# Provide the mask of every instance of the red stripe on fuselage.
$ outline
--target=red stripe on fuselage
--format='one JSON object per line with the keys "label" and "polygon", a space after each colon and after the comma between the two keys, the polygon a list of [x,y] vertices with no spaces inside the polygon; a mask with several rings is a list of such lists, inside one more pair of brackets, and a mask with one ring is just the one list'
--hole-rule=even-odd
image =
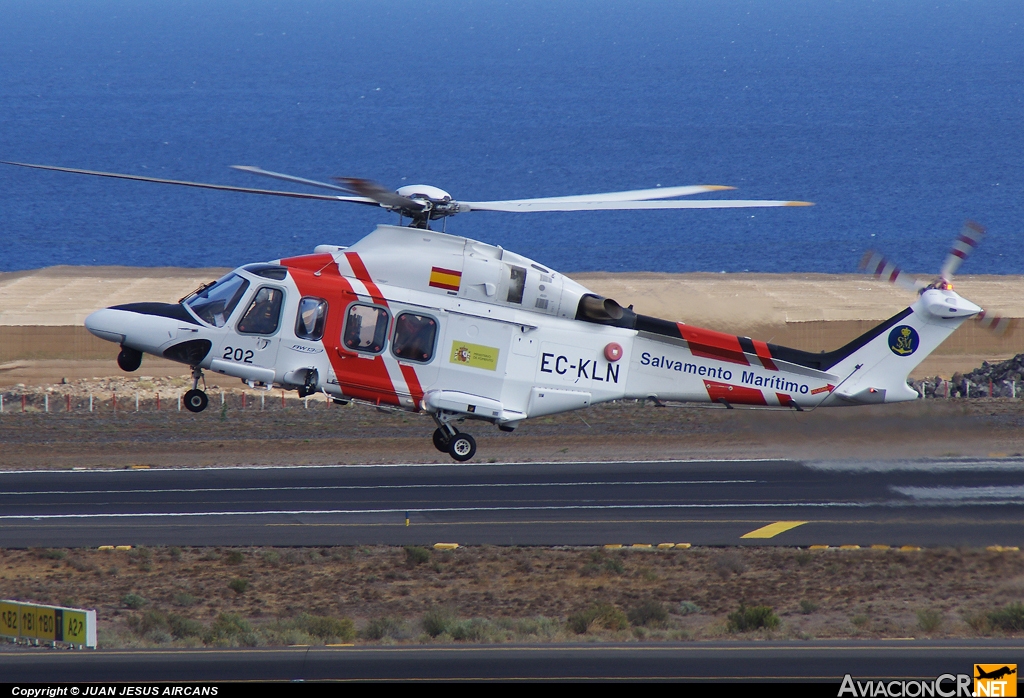
{"label": "red stripe on fuselage", "polygon": [[365,265],[357,253],[353,252],[346,252],[345,255],[357,279],[365,285],[374,302],[387,307],[387,303],[379,289],[373,281]]}
{"label": "red stripe on fuselage", "polygon": [[761,390],[733,385],[714,381],[704,380],[705,387],[712,402],[724,401],[731,404],[742,404],[768,406]]}
{"label": "red stripe on fuselage", "polygon": [[328,301],[329,309],[322,342],[343,393],[347,396],[377,403],[401,405],[382,356],[366,357],[344,350],[340,344],[341,335],[346,309],[350,303],[359,299],[348,280],[341,276],[332,256],[328,254],[303,256],[281,260],[282,264],[290,269],[292,277],[301,294],[323,298]]}
{"label": "red stripe on fuselage", "polygon": [[761,361],[764,368],[777,371],[778,369],[772,360],[770,351],[766,343],[754,340],[752,340],[756,354]]}
{"label": "red stripe on fuselage", "polygon": [[738,337],[722,333],[677,323],[682,338],[686,340],[693,355],[708,358],[720,360],[743,365],[750,365],[740,345]]}
{"label": "red stripe on fuselage", "polygon": [[[345,252],[346,257],[355,275],[365,286],[375,302],[388,308],[388,304],[378,287],[373,281],[365,265],[357,253],[353,252]],[[400,369],[416,408],[419,409],[422,401],[423,391],[414,368],[398,360]]]}

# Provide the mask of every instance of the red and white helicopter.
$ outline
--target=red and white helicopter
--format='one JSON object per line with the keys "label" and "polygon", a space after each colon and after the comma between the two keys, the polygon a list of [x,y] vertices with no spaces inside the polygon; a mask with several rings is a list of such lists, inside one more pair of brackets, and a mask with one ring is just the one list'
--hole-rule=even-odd
{"label": "red and white helicopter", "polygon": [[[118,363],[126,372],[139,369],[144,352],[190,365],[194,384],[184,400],[191,412],[204,411],[209,399],[199,387],[205,370],[236,377],[254,387],[295,389],[301,397],[321,391],[337,402],[351,401],[426,413],[436,422],[433,445],[459,462],[474,457],[475,439],[454,426],[466,419],[486,421],[507,432],[526,420],[620,399],[644,399],[796,409],[909,401],[919,397],[906,383],[909,373],[962,323],[983,310],[953,291],[948,281],[973,241],[956,245],[938,281],[921,288],[917,302],[846,345],[828,353],[812,353],[643,315],[597,295],[557,271],[500,247],[430,229],[428,222],[471,210],[508,212],[808,206],[796,201],[680,200],[676,197],[724,189],[718,186],[685,186],[590,195],[462,203],[436,187],[413,185],[392,192],[367,180],[339,179],[336,185],[239,165],[238,170],[342,193],[329,195],[245,188],[19,163],[4,163],[42,169],[205,188],[376,205],[410,219],[409,226],[382,225],[350,247],[321,245],[311,254],[246,265],[174,303],[133,303],[95,311],[85,321],[90,333],[121,346]],[[886,271],[888,262],[876,259],[875,270]]]}

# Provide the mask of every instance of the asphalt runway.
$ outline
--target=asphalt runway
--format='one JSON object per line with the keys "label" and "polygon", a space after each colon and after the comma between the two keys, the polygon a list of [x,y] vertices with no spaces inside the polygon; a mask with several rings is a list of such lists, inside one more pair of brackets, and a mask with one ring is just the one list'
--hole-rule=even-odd
{"label": "asphalt runway", "polygon": [[465,465],[354,466],[144,470],[0,472],[0,535],[6,547],[86,547],[104,545],[297,545],[412,544],[583,545],[622,544],[765,545],[1016,546],[1024,542],[1024,461],[1016,459],[865,463],[805,463],[790,461],[710,461]]}
{"label": "asphalt runway", "polygon": [[[358,681],[377,680],[476,681],[541,680],[660,681],[808,681],[832,684],[834,694],[846,674],[859,681],[934,679],[944,674],[973,675],[973,663],[1019,663],[1024,652],[1024,643],[1013,639],[950,641],[862,641],[760,642],[537,646],[493,646],[262,648],[227,650],[109,650],[74,652],[37,649],[2,652],[0,658],[6,683],[46,681],[51,683],[100,682],[136,683],[174,681],[197,683],[221,681]],[[954,691],[952,678],[943,690]]]}

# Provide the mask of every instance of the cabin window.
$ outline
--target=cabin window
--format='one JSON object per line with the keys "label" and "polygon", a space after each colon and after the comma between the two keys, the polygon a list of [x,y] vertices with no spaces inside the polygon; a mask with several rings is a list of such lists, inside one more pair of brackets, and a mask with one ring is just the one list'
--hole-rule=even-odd
{"label": "cabin window", "polygon": [[383,350],[387,335],[389,316],[385,309],[368,305],[356,304],[351,306],[348,312],[343,333],[343,343],[346,348],[355,351],[379,353]]}
{"label": "cabin window", "polygon": [[323,337],[328,305],[325,300],[317,297],[303,297],[299,303],[298,314],[296,324],[295,333],[298,338],[316,341]]}
{"label": "cabin window", "polygon": [[429,316],[410,313],[403,313],[397,317],[392,344],[392,352],[398,358],[425,363],[430,361],[433,357],[437,328],[437,323],[435,319]]}
{"label": "cabin window", "polygon": [[283,291],[277,288],[269,287],[263,287],[257,291],[244,315],[237,323],[237,332],[247,334],[272,334],[277,331],[280,319],[283,296]]}
{"label": "cabin window", "polygon": [[236,274],[231,274],[196,294],[186,302],[189,308],[203,321],[216,327],[223,327],[249,286],[249,281]]}
{"label": "cabin window", "polygon": [[507,303],[521,304],[523,299],[527,270],[524,268],[509,265],[510,277],[507,296]]}

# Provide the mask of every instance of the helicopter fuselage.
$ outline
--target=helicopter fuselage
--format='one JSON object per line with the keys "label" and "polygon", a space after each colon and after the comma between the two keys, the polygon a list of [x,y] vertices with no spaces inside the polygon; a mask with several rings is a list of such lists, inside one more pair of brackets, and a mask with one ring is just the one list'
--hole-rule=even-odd
{"label": "helicopter fuselage", "polygon": [[916,304],[835,353],[813,354],[638,314],[596,294],[558,272],[496,246],[438,232],[383,225],[351,247],[321,246],[312,254],[244,266],[176,304],[133,304],[96,311],[85,322],[90,331],[130,352],[145,352],[191,365],[196,381],[203,370],[234,376],[255,387],[297,389],[301,395],[319,391],[332,398],[429,413],[453,437],[452,420],[478,418],[510,431],[524,420],[626,398],[799,409],[908,400],[918,397],[906,384],[907,373],[965,319],[981,309],[950,291],[928,290]]}

